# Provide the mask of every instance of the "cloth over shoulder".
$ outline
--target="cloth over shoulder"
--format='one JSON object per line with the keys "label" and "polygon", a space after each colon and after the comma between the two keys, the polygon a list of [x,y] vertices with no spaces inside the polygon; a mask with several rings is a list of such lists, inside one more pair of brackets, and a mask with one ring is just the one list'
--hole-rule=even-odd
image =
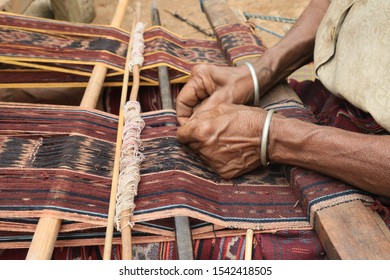
{"label": "cloth over shoulder", "polygon": [[389,132],[390,130],[390,14],[390,1],[386,0],[332,0],[327,12],[318,30],[314,55],[315,71],[316,77],[321,80],[325,87],[334,94],[347,100],[355,106],[371,114],[376,121]]}

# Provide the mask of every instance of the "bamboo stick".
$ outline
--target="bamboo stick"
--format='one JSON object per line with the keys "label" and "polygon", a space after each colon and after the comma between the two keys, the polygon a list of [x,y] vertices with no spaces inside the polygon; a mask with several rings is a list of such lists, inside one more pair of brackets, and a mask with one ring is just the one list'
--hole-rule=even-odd
{"label": "bamboo stick", "polygon": [[246,237],[245,254],[245,260],[251,260],[252,258],[253,237],[253,233],[254,233],[252,229],[248,229],[246,232]]}
{"label": "bamboo stick", "polygon": [[[57,238],[62,221],[61,219],[50,217],[44,217],[40,218],[29,249],[26,258],[28,260],[46,260],[50,259],[54,250],[54,245]],[[94,68],[82,100],[80,106],[86,108],[91,109],[96,107],[97,101],[99,98],[100,92],[107,72],[107,68],[99,64],[94,67]],[[113,27],[121,27],[129,0],[119,0],[115,13],[110,25]]]}
{"label": "bamboo stick", "polygon": [[[104,65],[98,64],[93,68],[93,71],[88,83],[87,87],[80,105],[81,107],[90,108],[95,108],[97,104],[100,94],[107,72],[107,68]],[[110,26],[119,28],[121,25],[125,16],[129,0],[119,0],[114,16],[110,24]]]}
{"label": "bamboo stick", "polygon": [[[131,228],[129,225],[131,221],[130,222],[131,211],[129,210],[124,210],[121,214],[121,227],[122,249],[122,259],[125,260],[131,260],[132,258],[132,243]],[[130,96],[130,100],[132,101],[136,101],[137,100],[139,85],[139,67],[140,66],[136,65],[133,68],[133,82],[132,91]]]}
{"label": "bamboo stick", "polygon": [[[128,90],[128,83],[130,70],[129,67],[129,62],[131,54],[131,49],[133,44],[131,36],[127,53],[125,70],[121,95],[119,112],[117,136],[112,183],[109,208],[103,259],[108,261],[111,257],[112,245],[114,226],[114,222],[116,203],[116,196],[118,191],[118,187],[120,168],[120,159],[122,144],[122,137],[124,125],[124,112],[123,108],[126,102]],[[130,210],[126,210],[121,213],[121,223],[122,255],[122,259],[127,260],[132,260],[132,242],[130,223],[130,217],[131,213]],[[130,95],[130,101],[137,101],[140,79],[140,67],[137,65],[133,65],[133,83]],[[136,15],[133,22],[133,30],[140,17],[140,3],[138,0],[136,7]]]}

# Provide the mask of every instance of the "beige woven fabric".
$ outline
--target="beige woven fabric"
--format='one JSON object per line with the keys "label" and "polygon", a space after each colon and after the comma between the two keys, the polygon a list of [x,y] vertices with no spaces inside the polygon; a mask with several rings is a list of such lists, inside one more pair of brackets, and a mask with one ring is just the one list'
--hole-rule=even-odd
{"label": "beige woven fabric", "polygon": [[381,126],[390,131],[390,10],[390,0],[333,0],[320,26],[317,34],[314,58],[316,77],[333,93],[346,99],[354,105],[363,110],[370,113]]}

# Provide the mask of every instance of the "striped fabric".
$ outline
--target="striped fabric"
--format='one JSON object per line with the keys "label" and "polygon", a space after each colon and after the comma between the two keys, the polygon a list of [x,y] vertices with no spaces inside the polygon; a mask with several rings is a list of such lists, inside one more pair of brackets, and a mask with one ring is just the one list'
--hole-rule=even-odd
{"label": "striped fabric", "polygon": [[[107,26],[71,23],[4,13],[0,13],[0,42],[2,46],[0,50],[0,87],[38,87],[44,84],[60,87],[69,86],[83,86],[87,83],[94,65],[101,64],[108,68],[106,85],[121,85],[126,53],[130,35],[123,30]],[[144,34],[145,43],[144,60],[141,75],[141,84],[158,85],[158,74],[157,67],[162,65],[168,66],[169,76],[171,83],[177,83],[186,81],[194,65],[204,63],[219,65],[229,65],[238,60],[261,55],[265,49],[261,44],[260,40],[245,24],[222,26],[218,31],[222,37],[221,41],[201,39],[185,39],[159,26],[155,26],[146,30]],[[221,51],[220,44],[226,52]]]}
{"label": "striped fabric", "polygon": [[[303,171],[298,171],[281,166],[273,166],[269,169],[261,169],[231,180],[224,180],[211,170],[190,150],[176,141],[176,119],[174,111],[157,111],[142,114],[146,125],[141,135],[145,158],[141,170],[142,177],[135,202],[136,206],[133,219],[138,230],[157,234],[170,235],[174,226],[163,226],[159,221],[179,215],[186,215],[199,222],[193,223],[194,230],[205,228],[212,224],[220,228],[251,228],[262,231],[311,229],[315,212],[322,208],[355,199],[370,203],[373,199],[368,195],[339,181]],[[80,229],[99,230],[104,227],[107,213],[117,118],[112,115],[93,110],[89,111],[72,107],[11,104],[0,104],[1,147],[0,152],[0,190],[3,195],[0,201],[0,231],[5,232],[32,232],[37,218],[49,215],[67,221],[60,230],[63,234],[80,231]],[[286,117],[294,117],[311,122],[313,117],[301,104],[288,101],[270,105]],[[13,241],[9,234],[2,234],[9,245]],[[74,238],[82,238],[76,234]]]}

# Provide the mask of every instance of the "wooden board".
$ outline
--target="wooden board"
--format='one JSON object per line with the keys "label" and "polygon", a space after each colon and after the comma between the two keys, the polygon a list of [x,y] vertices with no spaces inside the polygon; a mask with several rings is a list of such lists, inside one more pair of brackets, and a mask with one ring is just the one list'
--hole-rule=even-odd
{"label": "wooden board", "polygon": [[[352,203],[346,203],[319,211],[316,216],[315,229],[326,252],[329,258],[334,259],[390,259],[390,240],[388,228],[378,214],[363,205],[361,201],[355,201]],[[243,22],[240,18],[227,4],[225,0],[204,0],[203,7],[212,28],[227,24]],[[281,84],[274,87],[262,101],[263,105],[274,101],[286,99],[286,97],[298,98],[293,90],[287,84]]]}
{"label": "wooden board", "polygon": [[333,259],[360,259],[364,260],[381,259],[390,259],[390,232],[389,230],[377,213],[366,207],[359,201],[351,202],[335,206],[318,212],[316,218],[315,229],[327,253],[328,258]]}

